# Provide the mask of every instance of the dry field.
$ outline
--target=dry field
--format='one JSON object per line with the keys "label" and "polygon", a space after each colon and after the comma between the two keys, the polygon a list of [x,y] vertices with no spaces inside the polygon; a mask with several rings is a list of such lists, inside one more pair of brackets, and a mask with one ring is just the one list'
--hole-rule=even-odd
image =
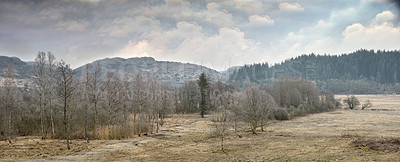
{"label": "dry field", "polygon": [[[359,100],[362,105],[366,100],[370,100],[371,103],[372,101],[373,107],[368,109],[379,110],[399,110],[400,112],[400,95],[355,95]],[[335,98],[343,100],[344,99],[348,96],[346,95],[335,95]]]}
{"label": "dry field", "polygon": [[[225,144],[226,152],[220,151],[220,142],[218,138],[213,138],[211,123],[208,118],[201,118],[197,115],[175,115],[167,120],[160,133],[146,137],[140,137],[124,140],[102,141],[93,141],[88,145],[81,141],[74,141],[72,147],[74,149],[81,145],[81,151],[75,150],[67,152],[64,145],[57,142],[50,142],[54,148],[47,147],[43,141],[27,138],[22,138],[13,145],[9,145],[3,140],[0,144],[0,159],[7,160],[20,160],[29,159],[35,161],[107,161],[111,160],[122,161],[233,161],[241,160],[258,161],[264,160],[269,161],[350,161],[400,161],[400,140],[400,109],[399,96],[367,95],[369,96],[357,96],[360,100],[369,99],[373,105],[372,109],[383,109],[392,111],[362,110],[339,110],[332,112],[309,115],[288,121],[271,121],[266,128],[266,132],[261,132],[257,135],[252,135],[247,128],[247,125],[242,123],[238,132],[242,136],[241,138],[231,130]],[[33,149],[33,153],[27,154]],[[16,156],[7,156],[11,154]]]}

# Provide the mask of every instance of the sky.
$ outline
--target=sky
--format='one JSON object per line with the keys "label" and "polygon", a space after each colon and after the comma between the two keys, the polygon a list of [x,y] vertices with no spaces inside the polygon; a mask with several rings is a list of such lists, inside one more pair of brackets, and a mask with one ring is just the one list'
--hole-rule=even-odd
{"label": "sky", "polygon": [[142,1],[134,0],[25,0],[0,0],[0,55],[15,56],[25,61],[33,61],[39,51],[51,51],[58,60],[62,59],[75,68],[99,59],[117,57],[127,58],[136,57],[153,57],[157,60],[165,60],[199,64],[222,71],[232,66],[265,62],[272,64],[303,54],[336,54],[349,53],[362,48],[367,49],[400,50],[400,21],[399,1],[391,0],[215,0],[154,0]]}

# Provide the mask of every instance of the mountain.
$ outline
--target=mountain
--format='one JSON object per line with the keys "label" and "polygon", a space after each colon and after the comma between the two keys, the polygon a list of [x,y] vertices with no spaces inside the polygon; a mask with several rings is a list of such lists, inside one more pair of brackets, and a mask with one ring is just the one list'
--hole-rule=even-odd
{"label": "mountain", "polygon": [[249,65],[244,66],[233,72],[229,77],[229,82],[239,85],[246,81],[257,83],[266,83],[273,84],[277,78],[294,77],[299,77],[316,82],[321,89],[326,89],[336,93],[400,93],[400,87],[399,83],[400,77],[400,51],[385,51],[363,50],[363,49],[349,54],[335,55],[318,55],[312,54],[299,56],[295,58],[288,59],[281,63],[270,66],[266,63]]}
{"label": "mountain", "polygon": [[[122,74],[126,73],[131,74],[136,71],[141,73],[145,76],[149,77],[153,77],[159,81],[172,83],[173,84],[177,84],[182,83],[189,80],[196,80],[201,73],[204,72],[209,75],[212,80],[219,80],[226,79],[225,75],[207,67],[194,64],[186,63],[175,62],[165,61],[156,61],[154,58],[150,57],[130,58],[126,59],[116,57],[118,58],[108,58],[95,61],[88,64],[93,66],[96,62],[100,64],[103,75],[108,71],[114,71]],[[5,76],[4,75],[3,71],[6,70],[9,65],[12,64],[16,70],[17,74],[17,80],[18,86],[27,86],[25,83],[32,84],[32,74],[31,70],[34,62],[25,62],[16,57],[0,56],[0,78]],[[85,65],[84,65],[75,69],[77,78],[79,77],[84,73]]]}
{"label": "mountain", "polygon": [[[203,66],[187,63],[174,62],[166,61],[157,61],[151,57],[137,57],[135,58],[130,58],[126,59],[122,58],[108,58],[100,60],[95,61],[88,64],[92,67],[98,63],[101,65],[103,76],[108,71],[113,71],[117,72],[121,74],[131,74],[137,71],[148,77],[152,77],[162,82],[168,82],[174,84],[181,83],[185,81],[192,80],[196,80],[201,73],[204,72],[209,75],[211,79],[216,80],[221,79],[225,76],[215,70]],[[86,64],[74,70],[79,78],[85,72]]]}
{"label": "mountain", "polygon": [[19,58],[15,57],[0,56],[0,77],[4,77],[4,75],[3,71],[7,69],[9,65],[13,65],[14,69],[15,68],[17,75],[17,77],[15,78],[22,79],[27,79],[31,78],[31,74],[32,64],[30,64],[26,62],[20,60]]}

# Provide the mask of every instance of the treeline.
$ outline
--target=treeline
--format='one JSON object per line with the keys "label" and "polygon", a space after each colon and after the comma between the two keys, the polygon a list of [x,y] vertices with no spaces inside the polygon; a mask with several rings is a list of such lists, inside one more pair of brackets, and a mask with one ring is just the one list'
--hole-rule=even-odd
{"label": "treeline", "polygon": [[54,56],[50,53],[40,52],[37,56],[32,70],[35,86],[25,91],[17,88],[14,79],[16,74],[11,65],[7,69],[0,93],[0,118],[0,135],[11,143],[14,136],[41,135],[42,139],[50,138],[63,139],[86,139],[89,143],[89,139],[118,139],[149,134],[157,132],[164,123],[164,119],[171,113],[199,113],[203,115],[212,112],[218,112],[223,108],[234,114],[234,122],[249,122],[254,134],[259,127],[263,128],[266,122],[271,119],[286,120],[294,117],[308,114],[333,110],[339,106],[331,93],[318,90],[314,83],[298,78],[283,79],[273,86],[265,84],[258,85],[251,83],[245,83],[239,88],[220,81],[213,82],[203,73],[197,81],[189,81],[180,86],[175,86],[158,82],[153,78],[148,78],[137,72],[133,74],[120,74],[110,70],[102,77],[101,65],[86,66],[84,71],[80,78],[76,78],[75,72],[63,61],[56,62]]}
{"label": "treeline", "polygon": [[339,56],[335,55],[318,55],[312,54],[299,56],[271,66],[266,63],[259,64],[247,65],[233,72],[229,77],[229,81],[234,84],[240,85],[245,81],[257,83],[273,83],[276,78],[285,77],[299,77],[316,82],[319,88],[329,90],[335,93],[400,93],[400,87],[399,82],[400,76],[400,51],[378,51],[362,49],[349,54],[343,54]]}

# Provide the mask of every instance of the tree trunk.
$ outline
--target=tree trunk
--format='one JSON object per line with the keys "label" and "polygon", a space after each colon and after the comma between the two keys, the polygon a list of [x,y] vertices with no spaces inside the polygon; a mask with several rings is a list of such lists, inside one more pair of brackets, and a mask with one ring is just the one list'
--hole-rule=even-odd
{"label": "tree trunk", "polygon": [[42,135],[41,139],[44,140],[45,138],[44,118],[44,113],[42,99],[43,97],[41,93],[40,96],[39,102],[40,112],[40,116],[41,120],[40,118],[41,126],[41,135]]}
{"label": "tree trunk", "polygon": [[64,110],[63,108],[64,114],[64,123],[66,136],[67,148],[69,150],[70,150],[69,137],[68,123],[67,112],[67,100],[68,99],[64,98]]}
{"label": "tree trunk", "polygon": [[[53,112],[54,114],[51,101],[51,97],[50,99],[49,103],[50,105],[50,117],[51,121],[52,133],[52,137],[54,140],[55,136],[55,132],[54,121]],[[51,96],[51,94],[49,95]]]}
{"label": "tree trunk", "polygon": [[11,106],[8,105],[8,114],[9,112],[8,117],[8,141],[11,145],[11,140],[12,130],[11,126],[12,118]]}
{"label": "tree trunk", "polygon": [[234,129],[236,133],[237,131],[237,118],[235,118],[234,121]]}
{"label": "tree trunk", "polygon": [[264,127],[264,124],[262,120],[261,123],[261,131],[264,132],[263,125]]}
{"label": "tree trunk", "polygon": [[258,123],[252,123],[252,133],[255,134],[256,134],[257,124]]}
{"label": "tree trunk", "polygon": [[89,105],[85,104],[86,111],[85,112],[85,128],[84,129],[86,142],[89,143],[89,139],[87,130],[88,120],[88,106]]}
{"label": "tree trunk", "polygon": [[112,114],[111,109],[111,108],[109,105],[109,115],[108,130],[109,133],[108,134],[108,139],[111,140],[112,136],[111,125],[112,117],[111,112]]}
{"label": "tree trunk", "polygon": [[99,128],[100,130],[98,123],[99,125],[98,113],[97,106],[97,102],[94,103],[95,115],[95,122],[94,126],[95,124],[95,129],[97,137],[97,139],[100,139],[100,132]]}
{"label": "tree trunk", "polygon": [[224,135],[221,135],[221,150],[224,151]]}

